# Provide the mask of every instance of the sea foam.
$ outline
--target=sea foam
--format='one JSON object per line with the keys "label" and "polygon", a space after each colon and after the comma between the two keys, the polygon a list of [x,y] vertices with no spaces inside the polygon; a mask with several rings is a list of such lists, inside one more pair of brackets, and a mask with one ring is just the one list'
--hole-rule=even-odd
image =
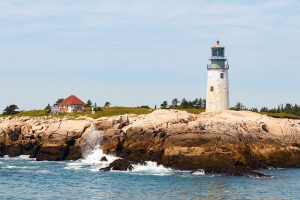
{"label": "sea foam", "polygon": [[[80,170],[89,170],[95,172],[97,172],[102,168],[108,167],[110,163],[111,163],[115,160],[120,158],[112,155],[104,154],[99,145],[97,145],[89,154],[85,154],[84,158],[83,158],[79,160],[67,163],[65,169]],[[146,165],[140,164],[134,164],[133,166],[133,170],[131,171],[124,171],[127,172],[137,174],[145,175],[149,174],[150,175],[156,175],[160,176],[173,174],[175,172],[171,168],[167,168],[162,165],[158,165],[156,162],[148,161],[144,164]],[[108,161],[101,161],[101,160],[104,156],[107,160]]]}

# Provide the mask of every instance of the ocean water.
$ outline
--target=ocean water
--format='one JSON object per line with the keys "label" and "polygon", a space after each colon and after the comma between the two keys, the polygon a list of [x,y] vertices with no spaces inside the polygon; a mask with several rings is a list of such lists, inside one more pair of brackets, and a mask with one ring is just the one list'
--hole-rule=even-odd
{"label": "ocean water", "polygon": [[183,200],[193,199],[300,199],[300,169],[272,169],[261,171],[272,176],[271,178],[239,177],[234,177],[223,175],[212,175],[199,171],[192,174],[189,172],[177,171],[159,166],[153,162],[149,162],[144,166],[135,164],[133,172],[107,172],[99,171],[99,169],[106,166],[117,157],[107,156],[108,162],[100,162],[99,158],[104,155],[98,147],[86,154],[84,159],[76,161],[60,162],[38,162],[25,156],[14,158],[5,157],[0,159],[0,199],[44,199],[133,199],[185,199]]}

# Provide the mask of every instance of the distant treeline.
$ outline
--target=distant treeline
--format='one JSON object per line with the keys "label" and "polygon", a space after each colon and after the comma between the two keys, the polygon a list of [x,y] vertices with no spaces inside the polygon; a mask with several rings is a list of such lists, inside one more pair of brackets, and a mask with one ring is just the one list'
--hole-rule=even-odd
{"label": "distant treeline", "polygon": [[165,109],[183,108],[185,109],[192,108],[196,108],[200,109],[201,108],[205,109],[206,105],[206,99],[198,98],[200,99],[196,98],[195,100],[190,101],[184,98],[180,101],[176,98],[174,98],[169,106],[168,101],[163,101],[163,102],[160,106],[160,108]]}
{"label": "distant treeline", "polygon": [[300,105],[296,104],[286,103],[285,105],[283,104],[277,106],[277,109],[276,107],[274,108],[263,107],[259,110],[256,108],[250,108],[250,109],[244,106],[242,103],[238,102],[235,106],[230,109],[235,110],[247,110],[255,112],[273,113],[283,113],[292,114],[300,116]]}
{"label": "distant treeline", "polygon": [[[239,110],[244,110],[256,112],[269,113],[283,113],[292,114],[300,116],[300,105],[296,104],[287,103],[278,105],[278,107],[273,108],[263,107],[259,109],[254,107],[255,108],[248,108],[245,106],[240,102],[237,102],[235,106],[230,108],[232,110],[241,111]],[[160,108],[165,109],[183,108],[185,109],[192,108],[205,109],[206,107],[206,99],[202,98],[196,98],[195,100],[191,100],[191,101],[184,98],[180,101],[176,98],[174,98],[169,105],[168,101],[163,101],[163,102],[160,106]]]}

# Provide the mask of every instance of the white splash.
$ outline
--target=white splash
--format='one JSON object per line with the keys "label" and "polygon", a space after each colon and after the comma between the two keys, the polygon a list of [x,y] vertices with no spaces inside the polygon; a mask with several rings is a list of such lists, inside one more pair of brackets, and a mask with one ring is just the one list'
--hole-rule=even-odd
{"label": "white splash", "polygon": [[154,175],[161,176],[170,175],[174,173],[175,171],[173,169],[164,167],[163,165],[159,165],[155,162],[150,161],[146,161],[146,164],[144,165],[141,164],[133,165],[134,169],[133,168],[132,173],[142,174],[145,175],[145,174],[150,175]]}
{"label": "white splash", "polygon": [[[102,168],[108,167],[110,163],[119,158],[115,156],[111,155],[104,154],[99,145],[102,139],[101,132],[96,130],[94,126],[91,132],[86,136],[85,141],[85,146],[83,150],[83,158],[79,160],[72,162],[67,163],[65,169],[80,170],[89,170],[93,172],[98,172]],[[139,164],[133,165],[134,169],[128,173],[140,174],[159,175],[161,176],[170,174],[174,172],[172,169],[159,165],[155,162],[148,161],[145,165]],[[103,161],[102,158],[107,158]]]}
{"label": "white splash", "polygon": [[[82,162],[88,164],[99,164],[103,163],[108,164],[112,162],[117,159],[119,158],[111,155],[104,154],[102,150],[101,150],[99,145],[97,145],[92,152],[84,157],[81,161]],[[106,161],[101,161],[101,158],[105,158],[104,157],[108,160]]]}
{"label": "white splash", "polygon": [[[111,155],[104,154],[101,148],[100,143],[102,139],[101,132],[96,130],[94,126],[92,130],[86,137],[85,140],[85,146],[83,150],[83,158],[79,160],[67,163],[65,169],[78,170],[88,170],[94,172],[98,172],[102,168],[108,167],[110,163],[119,158],[115,156]],[[177,172],[177,171],[170,168],[167,168],[162,165],[158,165],[156,162],[148,161],[144,163],[146,165],[140,164],[133,164],[133,171],[113,171],[116,173],[127,173],[143,175],[149,175],[162,176],[171,175]],[[204,175],[204,170],[200,170],[191,174],[195,175]],[[106,157],[106,160],[101,159]]]}
{"label": "white splash", "polygon": [[[89,169],[89,170],[94,172],[98,171],[102,168],[108,167],[110,163],[119,158],[111,155],[104,154],[99,145],[96,145],[92,151],[91,150],[89,154],[85,154],[85,156],[81,159],[80,160],[69,163],[67,163],[65,168],[68,169],[78,170],[83,169]],[[103,158],[105,157],[107,161],[101,161],[102,157]]]}
{"label": "white splash", "polygon": [[196,171],[191,174],[200,176],[205,175],[205,171],[202,169],[197,171]]}
{"label": "white splash", "polygon": [[2,167],[0,168],[7,169],[35,169],[39,167],[37,166],[22,166],[8,165],[9,166]]}
{"label": "white splash", "polygon": [[5,157],[0,158],[0,160],[35,160],[35,158],[30,158],[30,155],[21,155],[17,157],[10,157],[7,155],[3,156]]}
{"label": "white splash", "polygon": [[[111,155],[104,154],[99,145],[102,139],[102,136],[100,131],[99,131],[95,129],[97,128],[93,127],[91,132],[86,136],[85,141],[85,145],[82,154],[83,154],[83,158],[77,161],[67,163],[65,169],[71,169],[76,170],[89,169],[89,170],[94,172],[98,171],[102,168],[108,167],[110,163],[119,158]],[[106,160],[101,161],[102,157],[103,159],[105,156]]]}
{"label": "white splash", "polygon": [[83,151],[82,153],[84,158],[88,157],[90,155],[96,153],[94,152],[96,148],[100,143],[102,139],[102,135],[100,131],[96,130],[96,129],[93,125],[92,130],[85,138],[85,143],[84,147],[82,151]]}

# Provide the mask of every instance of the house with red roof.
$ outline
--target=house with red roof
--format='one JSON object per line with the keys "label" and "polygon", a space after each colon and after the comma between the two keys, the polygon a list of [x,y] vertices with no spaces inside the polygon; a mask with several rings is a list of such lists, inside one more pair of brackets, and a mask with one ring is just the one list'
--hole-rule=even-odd
{"label": "house with red roof", "polygon": [[61,102],[60,103],[53,106],[52,111],[53,114],[62,112],[63,113],[81,112],[83,112],[85,109],[85,102],[84,102],[74,95],[72,95],[65,99]]}

